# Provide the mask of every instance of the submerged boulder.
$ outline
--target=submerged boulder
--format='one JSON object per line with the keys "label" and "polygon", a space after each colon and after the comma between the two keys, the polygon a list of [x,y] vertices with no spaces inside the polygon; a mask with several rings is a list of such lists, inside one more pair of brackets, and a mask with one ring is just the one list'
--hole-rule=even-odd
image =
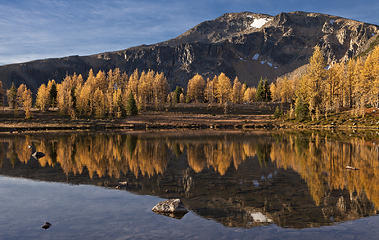
{"label": "submerged boulder", "polygon": [[184,206],[180,199],[170,199],[168,200],[167,200],[160,202],[152,208],[152,211],[156,213],[165,215],[171,217],[178,218],[182,218],[188,211]]}

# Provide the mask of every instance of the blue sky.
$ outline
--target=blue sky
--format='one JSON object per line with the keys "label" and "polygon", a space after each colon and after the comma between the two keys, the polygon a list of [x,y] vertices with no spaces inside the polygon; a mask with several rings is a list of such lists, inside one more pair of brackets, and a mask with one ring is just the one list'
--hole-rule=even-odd
{"label": "blue sky", "polygon": [[119,50],[138,45],[155,43],[173,38],[205,20],[213,19],[227,12],[237,12],[248,11],[275,15],[281,12],[299,11],[320,12],[350,18],[379,25],[379,0],[333,0],[307,0],[194,0],[190,1],[170,0],[87,0],[0,0],[0,65],[27,61],[44,58],[74,55],[85,55],[108,51]]}

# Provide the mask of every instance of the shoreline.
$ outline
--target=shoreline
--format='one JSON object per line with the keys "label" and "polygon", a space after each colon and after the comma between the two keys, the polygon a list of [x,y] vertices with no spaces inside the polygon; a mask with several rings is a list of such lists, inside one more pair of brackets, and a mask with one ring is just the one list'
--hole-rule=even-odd
{"label": "shoreline", "polygon": [[239,130],[243,131],[256,130],[273,130],[277,129],[302,130],[341,130],[345,131],[364,130],[375,131],[379,130],[379,126],[355,125],[335,125],[331,124],[325,125],[318,125],[297,123],[285,122],[268,118],[256,120],[254,119],[249,120],[247,119],[239,121],[234,117],[229,118],[224,116],[225,118],[221,120],[217,119],[201,118],[191,117],[181,121],[180,118],[170,121],[152,122],[147,118],[144,122],[141,118],[137,121],[133,120],[70,120],[64,123],[60,122],[55,123],[51,122],[32,121],[0,122],[0,134],[7,134],[41,132],[52,132],[95,131],[135,131],[158,130]]}
{"label": "shoreline", "polygon": [[379,130],[379,112],[372,112],[365,118],[352,117],[346,112],[330,116],[327,120],[299,122],[292,120],[274,119],[272,109],[267,107],[257,112],[260,108],[257,106],[239,106],[234,113],[223,114],[213,108],[206,109],[205,104],[183,108],[169,109],[172,111],[146,111],[134,116],[130,116],[120,119],[94,119],[84,118],[73,120],[66,116],[59,115],[56,111],[49,111],[45,112],[33,111],[31,119],[24,119],[23,111],[0,110],[0,133],[7,134],[38,132],[97,131],[135,131],[158,130],[251,130],[269,130],[282,129],[305,130],[366,130],[375,131]]}

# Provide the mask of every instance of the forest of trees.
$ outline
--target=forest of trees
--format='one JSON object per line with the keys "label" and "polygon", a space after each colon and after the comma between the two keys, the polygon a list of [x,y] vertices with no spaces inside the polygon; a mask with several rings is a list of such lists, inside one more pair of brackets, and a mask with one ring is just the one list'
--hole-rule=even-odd
{"label": "forest of trees", "polygon": [[2,88],[2,83],[0,80],[0,102],[3,107],[4,107],[5,101],[5,95],[7,98],[8,104],[10,108],[15,109],[23,109],[25,112],[25,118],[27,119],[31,118],[31,111],[33,99],[32,98],[32,94],[31,90],[27,88],[25,84],[22,84],[16,89],[15,85],[12,82],[11,88],[6,91]]}
{"label": "forest of trees", "polygon": [[[163,73],[157,73],[151,70],[140,74],[137,69],[129,77],[126,73],[122,73],[117,69],[110,70],[106,73],[100,70],[95,76],[91,68],[86,79],[84,82],[82,75],[75,74],[66,76],[62,83],[56,85],[57,90],[56,103],[58,108],[61,113],[70,115],[72,118],[93,116],[97,118],[110,117],[119,118],[128,115],[133,115],[137,114],[138,109],[144,109],[148,105],[154,105],[156,109],[160,109],[166,100],[168,88],[167,80]],[[41,102],[45,102],[49,100],[48,91],[49,87],[47,87],[46,95],[44,95],[44,88],[42,84],[37,94],[37,98],[47,99]]]}
{"label": "forest of trees", "polygon": [[[168,87],[167,80],[163,73],[157,73],[151,70],[140,73],[136,70],[129,76],[125,73],[121,73],[118,68],[106,72],[100,71],[95,75],[91,68],[85,81],[81,74],[67,75],[61,83],[56,83],[55,80],[49,80],[47,85],[43,84],[39,87],[36,97],[35,106],[41,111],[46,111],[50,108],[57,107],[61,114],[70,116],[74,119],[80,117],[94,117],[98,118],[109,117],[119,118],[128,115],[136,115],[139,109],[144,109],[148,105],[153,105],[157,109],[161,109],[167,98]],[[7,92],[7,99],[8,104],[11,109],[21,109],[25,110],[27,118],[30,118],[31,98],[31,93],[25,84],[21,84],[17,89],[13,83],[11,87]],[[0,93],[2,93],[2,85],[0,85]],[[4,93],[0,97],[4,97]]]}
{"label": "forest of trees", "polygon": [[[204,78],[201,75],[197,74],[191,79],[189,80],[187,88],[187,95],[186,102],[198,102],[215,103],[224,104],[228,102],[237,104],[244,103],[250,103],[256,101],[269,101],[272,99],[264,97],[262,98],[257,94],[270,95],[269,90],[270,92],[269,86],[266,80],[261,79],[258,86],[258,90],[253,87],[248,87],[244,82],[242,85],[237,76],[233,81],[223,73],[222,73],[217,76],[214,76],[213,79],[208,78],[205,82]],[[267,87],[263,88],[266,83]]]}
{"label": "forest of trees", "polygon": [[301,120],[306,119],[318,119],[324,114],[326,118],[329,113],[353,108],[355,115],[364,116],[366,107],[379,107],[379,45],[365,58],[361,58],[351,59],[345,63],[337,63],[327,66],[321,51],[319,47],[315,47],[314,53],[307,67],[305,74],[289,78],[287,77],[278,78],[270,87],[273,100],[290,103],[296,105],[289,111],[289,118],[295,117]]}
{"label": "forest of trees", "polygon": [[[238,104],[243,103],[276,101],[275,102],[291,103],[291,107],[287,114],[288,118],[302,120],[308,119],[317,120],[323,115],[327,117],[329,113],[349,109],[354,109],[354,114],[364,116],[366,107],[379,107],[379,47],[375,48],[366,58],[351,59],[345,63],[337,63],[327,66],[320,48],[316,46],[305,73],[299,76],[279,78],[269,86],[267,79],[261,79],[257,87],[248,87],[245,83],[241,83],[237,76],[233,81],[223,73],[206,79],[198,73],[188,81],[187,89],[177,87],[173,92],[169,92],[168,82],[164,74],[150,70],[140,72],[136,69],[131,75],[121,72],[118,68],[105,72],[101,70],[95,74],[91,68],[86,79],[80,74],[67,75],[60,84],[50,79],[47,85],[43,84],[39,87],[36,97],[35,106],[42,111],[57,107],[61,114],[70,116],[74,119],[82,117],[111,118],[119,118],[134,114],[149,107],[153,107],[157,110],[163,110],[167,104],[171,106],[177,103],[204,103],[226,105],[230,103]],[[27,118],[31,118],[32,94],[25,84],[21,84],[17,89],[13,83],[11,88],[5,91],[0,80],[0,103],[3,107],[6,101],[11,109],[23,109]],[[274,113],[278,116],[279,112]]]}
{"label": "forest of trees", "polygon": [[[47,85],[43,84],[39,87],[36,97],[35,106],[41,111],[46,111],[50,108],[57,107],[61,114],[70,116],[74,119],[79,117],[114,118],[118,118],[130,115],[135,115],[138,111],[146,109],[147,106],[151,106],[158,110],[162,110],[166,104],[173,105],[177,103],[204,103],[225,104],[229,102],[236,103],[250,103],[254,101],[271,101],[269,85],[266,80],[261,79],[257,89],[252,87],[248,87],[240,82],[236,76],[233,82],[223,73],[210,80],[209,77],[206,82],[202,75],[196,74],[193,78],[189,80],[187,90],[177,86],[173,92],[168,92],[169,86],[166,78],[163,73],[157,73],[152,70],[140,72],[136,70],[129,76],[117,68],[107,72],[99,71],[96,75],[91,68],[86,79],[80,74],[67,75],[59,85],[53,80],[49,80]],[[27,118],[30,118],[30,112],[31,104],[22,96],[25,90],[30,96],[28,99],[31,99],[31,93],[25,84],[21,84],[17,89],[13,83],[12,86],[7,92],[8,106],[13,109],[22,109],[29,113]]]}

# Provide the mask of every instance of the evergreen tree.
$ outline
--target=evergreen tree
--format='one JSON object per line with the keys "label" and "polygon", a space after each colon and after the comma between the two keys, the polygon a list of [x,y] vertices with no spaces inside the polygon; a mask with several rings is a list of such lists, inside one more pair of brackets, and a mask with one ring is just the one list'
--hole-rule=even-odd
{"label": "evergreen tree", "polygon": [[180,101],[180,94],[183,93],[183,89],[181,87],[177,86],[176,85],[176,89],[174,91],[174,99],[175,103],[179,103]]}
{"label": "evergreen tree", "polygon": [[13,82],[12,83],[11,87],[8,91],[7,89],[7,96],[8,104],[11,109],[16,109],[17,107],[17,90]]}
{"label": "evergreen tree", "polygon": [[128,116],[137,115],[138,113],[138,111],[137,107],[136,102],[132,93],[129,93],[129,94],[126,105],[126,113]]}
{"label": "evergreen tree", "polygon": [[282,116],[282,111],[281,113],[280,109],[278,105],[275,109],[274,116],[274,118],[278,119],[279,118]]}
{"label": "evergreen tree", "polygon": [[256,93],[256,101],[260,102],[265,101],[266,97],[265,89],[265,85],[263,79],[261,78],[258,84],[257,90]]}
{"label": "evergreen tree", "polygon": [[300,121],[303,121],[307,119],[308,117],[309,111],[308,104],[301,99],[302,98],[297,98],[295,104],[295,111],[296,119]]}
{"label": "evergreen tree", "polygon": [[49,92],[50,102],[50,106],[54,108],[56,106],[57,98],[57,86],[55,82],[55,80],[49,80],[47,88],[48,88]]}
{"label": "evergreen tree", "polygon": [[266,78],[264,81],[264,92],[265,94],[264,101],[268,102],[272,100],[271,95],[270,87],[268,83],[268,81]]}

